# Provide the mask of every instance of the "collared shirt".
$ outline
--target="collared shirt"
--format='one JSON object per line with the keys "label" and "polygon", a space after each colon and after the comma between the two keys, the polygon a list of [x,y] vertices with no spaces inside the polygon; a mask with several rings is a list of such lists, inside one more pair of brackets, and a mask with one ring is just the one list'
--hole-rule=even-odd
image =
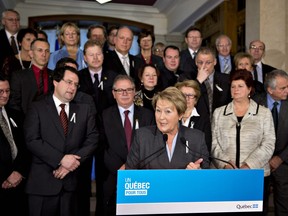
{"label": "collared shirt", "polygon": [[127,57],[127,62],[128,66],[130,66],[130,62],[128,53],[125,55],[123,55],[120,53],[115,49],[115,51],[119,58],[123,66],[123,61],[124,61],[123,57]]}
{"label": "collared shirt", "polygon": [[[274,105],[273,104],[275,101],[273,98],[272,98],[270,94],[267,94],[267,106],[271,111]],[[281,103],[281,99],[280,101],[277,101],[275,102],[279,102],[278,103],[277,109],[278,113],[280,112]]]}
{"label": "collared shirt", "polygon": [[225,63],[225,59],[228,59],[227,63],[228,63],[229,68],[231,68],[231,64],[232,66],[230,55],[225,57],[221,55],[218,55],[219,59],[220,66],[222,74],[224,71]]}
{"label": "collared shirt", "polygon": [[19,52],[19,47],[17,39],[17,37],[18,31],[17,33],[13,35],[9,32],[6,30],[5,30],[7,38],[8,38],[10,44],[11,46],[11,36],[15,36],[14,37],[16,43],[17,49]]}
{"label": "collared shirt", "polygon": [[34,73],[35,78],[37,83],[38,88],[39,88],[40,80],[40,71],[42,70],[43,72],[43,90],[44,92],[42,93],[47,94],[48,92],[48,74],[47,67],[43,67],[45,68],[41,69],[34,65],[31,66],[33,67],[31,67]]}
{"label": "collared shirt", "polygon": [[129,119],[131,123],[132,128],[133,128],[133,124],[134,108],[134,104],[132,104],[128,109],[122,108],[124,107],[118,106],[118,107],[120,114],[122,122],[123,128],[124,126],[125,116],[124,111],[128,110],[130,111],[128,115]]}
{"label": "collared shirt", "polygon": [[69,119],[69,103],[65,103],[61,102],[53,93],[53,99],[57,110],[59,117],[60,115],[60,113],[61,109],[60,104],[66,104],[65,109],[65,111]]}
{"label": "collared shirt", "polygon": [[176,144],[176,142],[178,135],[178,131],[177,133],[174,137],[173,142],[172,140],[172,144],[171,153],[168,146],[169,145],[166,145],[167,155],[169,159],[169,162],[171,162],[174,152]]}
{"label": "collared shirt", "polygon": [[255,63],[257,74],[257,80],[262,83],[263,83],[263,78],[262,67],[262,63],[260,60],[256,65]]}
{"label": "collared shirt", "polygon": [[[189,124],[191,117],[196,116],[200,116],[199,113],[198,113],[196,108],[194,107],[190,115],[186,120],[187,121],[182,120],[182,125],[188,127],[189,125]],[[193,128],[192,126],[191,128]]]}
{"label": "collared shirt", "polygon": [[194,59],[196,55],[195,56],[195,52],[197,55],[198,50],[193,50],[190,48],[188,48],[189,52],[191,55],[193,59]]}
{"label": "collared shirt", "polygon": [[101,80],[102,74],[102,67],[100,70],[96,72],[92,71],[89,69],[90,76],[92,80],[92,84],[93,83],[95,82],[95,78],[94,75],[97,74],[98,74],[98,79],[100,84]]}

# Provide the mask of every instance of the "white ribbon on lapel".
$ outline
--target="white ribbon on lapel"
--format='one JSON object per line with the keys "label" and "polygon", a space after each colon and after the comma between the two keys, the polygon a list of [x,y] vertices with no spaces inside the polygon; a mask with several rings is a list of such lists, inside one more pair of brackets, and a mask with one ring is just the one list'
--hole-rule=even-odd
{"label": "white ribbon on lapel", "polygon": [[189,153],[189,147],[188,140],[186,140],[186,154]]}
{"label": "white ribbon on lapel", "polygon": [[100,87],[103,92],[103,81],[101,81],[98,86],[98,89]]}
{"label": "white ribbon on lapel", "polygon": [[18,128],[17,127],[17,124],[15,122],[12,118],[9,118],[11,123],[13,126],[14,127]]}
{"label": "white ribbon on lapel", "polygon": [[135,129],[139,129],[139,123],[137,118],[135,121]]}
{"label": "white ribbon on lapel", "polygon": [[70,122],[72,122],[76,123],[76,113],[73,113],[72,118],[71,116]]}
{"label": "white ribbon on lapel", "polygon": [[216,88],[220,91],[223,91],[223,89],[216,84]]}

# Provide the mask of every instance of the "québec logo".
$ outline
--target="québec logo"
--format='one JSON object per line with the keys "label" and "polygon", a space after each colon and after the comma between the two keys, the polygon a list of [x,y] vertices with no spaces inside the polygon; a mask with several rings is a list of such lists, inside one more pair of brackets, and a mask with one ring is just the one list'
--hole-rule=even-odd
{"label": "qu\u00e9bec logo", "polygon": [[259,208],[258,204],[248,204],[250,205],[246,204],[242,205],[238,204],[236,206],[237,209],[253,209],[257,208],[255,209]]}
{"label": "qu\u00e9bec logo", "polygon": [[125,190],[125,196],[146,196],[148,195],[148,191],[150,188],[150,182],[139,182],[135,181],[133,182],[130,178],[126,178],[128,179],[125,179],[125,186],[124,184]]}

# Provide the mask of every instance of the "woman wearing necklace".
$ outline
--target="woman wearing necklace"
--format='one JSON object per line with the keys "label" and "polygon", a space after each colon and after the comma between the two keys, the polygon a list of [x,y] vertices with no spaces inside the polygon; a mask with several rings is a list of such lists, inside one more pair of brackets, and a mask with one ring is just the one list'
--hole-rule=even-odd
{"label": "woman wearing necklace", "polygon": [[205,133],[205,139],[208,151],[210,152],[211,148],[212,139],[211,124],[208,115],[201,115],[197,112],[196,107],[195,107],[201,95],[201,91],[198,82],[197,82],[193,80],[184,80],[186,81],[176,83],[175,86],[178,89],[185,95],[187,104],[187,108],[182,118],[181,122],[183,126],[200,130]]}
{"label": "woman wearing necklace", "polygon": [[145,107],[153,111],[152,102],[153,96],[157,93],[158,85],[157,87],[158,78],[160,73],[156,66],[152,64],[146,64],[140,69],[139,74],[138,76],[141,81],[141,85],[140,90],[136,93],[134,98],[134,102],[136,105]]}
{"label": "woman wearing necklace", "polygon": [[31,64],[31,58],[29,54],[31,42],[37,38],[37,34],[35,30],[31,28],[26,28],[20,30],[17,35],[17,40],[19,44],[19,53],[15,55],[7,57],[4,61],[3,68],[2,66],[2,71],[6,77],[10,80],[11,74],[12,72],[25,69],[30,68]]}

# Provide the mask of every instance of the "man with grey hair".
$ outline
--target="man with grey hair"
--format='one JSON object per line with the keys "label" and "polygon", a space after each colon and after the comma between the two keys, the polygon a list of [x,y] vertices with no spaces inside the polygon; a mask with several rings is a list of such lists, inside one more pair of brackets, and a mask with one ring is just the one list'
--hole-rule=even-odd
{"label": "man with grey hair", "polygon": [[18,12],[12,9],[7,9],[2,13],[2,17],[1,22],[3,26],[3,27],[0,31],[0,39],[1,43],[0,50],[0,67],[2,68],[3,63],[5,58],[9,56],[17,54],[19,49],[17,41],[17,34],[20,28],[20,16]]}
{"label": "man with grey hair", "polygon": [[[288,91],[288,75],[285,71],[279,70],[274,70],[267,74],[264,85],[265,87],[266,93],[256,96],[255,101],[259,102],[258,103],[267,107],[271,110],[274,122],[276,137],[275,150],[273,155],[269,162],[272,173],[272,181],[274,193],[274,199],[275,215],[281,216],[288,215],[288,138],[287,134],[288,128],[288,111],[288,103],[287,99]],[[263,205],[264,207],[264,212],[268,210],[265,207],[269,206],[268,205],[268,200],[264,201]],[[269,188],[265,188],[263,192],[269,194]]]}
{"label": "man with grey hair", "polygon": [[232,42],[230,38],[226,35],[221,35],[216,38],[215,44],[217,51],[217,63],[215,66],[215,71],[217,71],[223,73],[228,74],[235,69],[235,66],[233,62],[233,56],[231,56],[230,51],[231,53]]}

